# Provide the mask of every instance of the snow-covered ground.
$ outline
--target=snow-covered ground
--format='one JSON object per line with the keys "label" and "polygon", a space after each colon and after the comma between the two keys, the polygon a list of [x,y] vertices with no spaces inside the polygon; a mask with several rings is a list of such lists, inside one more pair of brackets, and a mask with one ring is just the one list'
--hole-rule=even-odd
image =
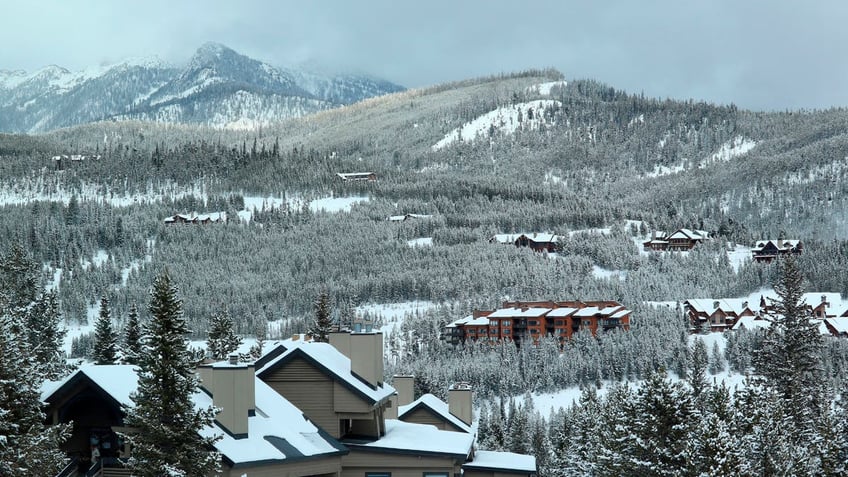
{"label": "snow-covered ground", "polygon": [[535,92],[541,95],[546,96],[550,95],[553,88],[556,87],[563,88],[567,86],[567,81],[554,81],[550,82],[545,82],[536,84],[531,86],[525,90],[530,93]]}
{"label": "snow-covered ground", "polygon": [[352,204],[369,201],[369,197],[365,196],[353,196],[349,197],[331,197],[323,198],[311,201],[308,208],[313,212],[327,212],[331,213],[342,212],[350,212]]}
{"label": "snow-covered ground", "polygon": [[740,267],[746,262],[751,260],[752,255],[751,248],[746,246],[736,245],[734,249],[727,252],[730,263],[733,268],[734,272],[738,272]]}
{"label": "snow-covered ground", "polygon": [[425,247],[433,245],[433,239],[430,237],[420,237],[422,238],[417,238],[407,241],[407,245],[410,247]]}
{"label": "snow-covered ground", "polygon": [[754,141],[742,136],[738,136],[733,139],[723,144],[718,151],[699,163],[698,168],[704,168],[711,164],[718,162],[726,162],[732,159],[740,157],[746,154],[758,144]]}
{"label": "snow-covered ground", "polygon": [[517,104],[502,106],[480,116],[445,135],[442,139],[432,146],[434,152],[459,141],[473,141],[479,137],[488,137],[494,132],[510,135],[520,128],[534,130],[547,123],[545,115],[545,110],[561,106],[560,101],[550,100],[537,100]]}
{"label": "snow-covered ground", "polygon": [[592,275],[597,278],[607,279],[611,279],[616,278],[620,280],[625,280],[627,275],[627,271],[619,270],[608,270],[603,268],[596,265],[593,265]]}
{"label": "snow-covered ground", "polygon": [[[726,162],[745,155],[755,147],[758,143],[750,139],[742,136],[738,136],[721,145],[717,151],[699,162],[697,167],[702,169],[712,164],[722,162]],[[678,164],[667,166],[657,164],[652,171],[644,175],[647,177],[653,178],[680,173],[686,170],[687,159],[683,158]],[[664,147],[666,141],[660,141],[660,148]]]}
{"label": "snow-covered ground", "polygon": [[390,332],[399,327],[405,319],[427,311],[438,306],[436,303],[428,301],[411,301],[407,302],[403,302],[383,304],[366,304],[358,306],[355,310],[357,315],[367,313],[371,316],[381,318],[385,324],[380,329],[385,333]]}

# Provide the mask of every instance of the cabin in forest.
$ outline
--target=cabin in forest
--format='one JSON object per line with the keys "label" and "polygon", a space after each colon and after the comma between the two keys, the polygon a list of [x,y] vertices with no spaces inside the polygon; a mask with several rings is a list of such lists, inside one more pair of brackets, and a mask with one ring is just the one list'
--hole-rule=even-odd
{"label": "cabin in forest", "polygon": [[165,225],[183,224],[200,225],[205,225],[217,223],[223,223],[227,221],[226,212],[213,212],[215,213],[201,214],[192,213],[190,214],[178,214],[168,217],[163,221]]}
{"label": "cabin in forest", "polygon": [[376,181],[377,177],[375,173],[370,171],[368,172],[362,172],[340,173],[335,174],[344,182],[363,181]]}
{"label": "cabin in forest", "polygon": [[685,251],[690,250],[700,243],[709,240],[709,235],[706,231],[681,228],[668,235],[665,231],[655,231],[651,239],[643,243],[644,250],[649,251]]}
{"label": "cabin in forest", "polygon": [[549,233],[518,233],[516,234],[497,234],[490,238],[489,243],[511,244],[517,247],[527,247],[535,251],[555,252],[558,246],[559,238],[557,235]]}
{"label": "cabin in forest", "polygon": [[776,258],[791,255],[800,255],[803,251],[803,243],[799,240],[790,240],[779,239],[775,240],[764,240],[758,241],[752,249],[753,260],[763,262],[770,262]]}

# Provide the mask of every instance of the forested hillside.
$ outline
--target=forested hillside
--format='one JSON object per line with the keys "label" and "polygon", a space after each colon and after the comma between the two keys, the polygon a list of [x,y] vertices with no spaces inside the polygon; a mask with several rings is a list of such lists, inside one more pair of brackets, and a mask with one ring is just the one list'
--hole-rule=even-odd
{"label": "forested hillside", "polygon": [[[643,98],[591,81],[564,81],[556,71],[530,71],[393,94],[270,127],[242,132],[130,122],[100,123],[37,136],[0,136],[4,242],[25,242],[52,280],[61,268],[60,294],[66,318],[84,321],[86,307],[109,293],[122,317],[131,302],[143,302],[153,275],[166,265],[184,289],[189,316],[200,326],[218,306],[228,305],[245,331],[253,320],[307,314],[318,289],[326,285],[337,303],[423,299],[495,305],[504,296],[523,299],[558,297],[609,298],[627,302],[681,299],[694,296],[738,296],[774,281],[770,266],[746,263],[737,273],[717,252],[734,242],[749,246],[754,239],[783,236],[805,240],[807,252],[801,257],[813,289],[846,292],[845,216],[846,112],[842,110],[764,114],[740,111],[736,107]],[[637,239],[653,229],[702,228],[724,238],[688,255],[639,255]],[[487,238],[498,232],[531,231],[565,232],[612,226],[609,234],[579,233],[570,237],[556,261],[525,250],[490,245]],[[229,211],[229,223],[202,227],[168,227],[162,221],[171,214]],[[311,199],[333,196],[368,196],[349,213],[315,213],[304,206]],[[255,212],[250,222],[234,220],[247,202],[274,197],[283,206]],[[377,173],[377,182],[343,183],[335,173],[368,170]],[[472,135],[462,126],[498,108],[506,112]],[[628,272],[622,281],[592,276],[592,266]],[[406,213],[430,214],[430,219],[398,223],[386,221],[387,216]],[[95,156],[82,161],[52,160],[53,156],[85,153]],[[409,247],[407,240],[432,237],[432,247]],[[536,100],[547,101],[542,113],[531,108]],[[433,147],[453,132],[458,140]]]}
{"label": "forested hillside", "polygon": [[[40,268],[42,282],[69,325],[93,321],[105,297],[116,331],[124,328],[134,304],[144,324],[151,285],[164,268],[179,288],[193,338],[205,339],[213,316],[230,315],[238,334],[249,335],[275,321],[279,336],[308,329],[317,297],[326,293],[332,317],[349,319],[358,305],[424,300],[435,303],[430,312],[406,320],[387,340],[388,372],[415,373],[419,392],[442,394],[450,382],[470,380],[482,400],[501,406],[480,412],[489,431],[500,425],[518,438],[492,431],[484,447],[536,453],[542,473],[565,469],[583,475],[615,475],[644,463],[638,447],[615,447],[642,430],[654,404],[674,408],[688,424],[680,439],[692,445],[668,451],[709,457],[718,437],[699,431],[717,426],[777,426],[778,417],[735,414],[727,389],[709,387],[703,370],[762,374],[766,366],[753,358],[773,345],[760,333],[738,332],[727,339],[727,350],[695,351],[687,339],[688,327],[674,303],[685,299],[745,296],[781,282],[781,265],[744,260],[756,239],[802,239],[799,290],[848,294],[848,176],[848,110],[755,113],[727,105],[645,98],[590,80],[566,81],[558,71],[536,70],[395,93],[255,129],[234,130],[128,121],[95,123],[37,135],[0,135],[0,246],[7,264],[22,260],[17,243]],[[504,300],[616,300],[633,310],[631,331],[606,333],[600,340],[581,332],[561,350],[553,338],[535,347],[448,346],[438,338],[444,325],[478,308],[493,309]],[[549,416],[546,440],[532,440],[527,430],[544,426],[528,401],[507,411],[504,403],[525,390],[552,391],[568,386],[647,379],[645,391],[619,387],[600,397],[587,390],[579,406]],[[645,252],[641,245],[654,230],[672,231],[682,227],[705,230],[714,238],[684,253]],[[820,381],[835,390],[845,387],[846,341],[829,338],[818,345]],[[561,236],[556,253],[546,254],[489,241],[494,234],[548,232]],[[769,400],[763,411],[790,413],[771,387],[752,387],[738,399]],[[745,440],[745,433],[720,428],[752,455],[731,457],[753,463],[768,435]],[[186,225],[165,222],[174,215],[222,213],[227,222]],[[619,415],[629,435],[598,431],[627,402],[642,410]],[[74,356],[91,355],[92,336],[82,335],[74,345]],[[344,181],[337,173],[373,172],[377,181]],[[689,387],[668,384],[657,371],[689,379]],[[693,458],[693,475],[722,464]],[[710,398],[706,405],[695,405],[701,391]],[[588,447],[605,448],[610,454],[595,455]],[[799,419],[791,425],[814,435]],[[788,467],[804,459],[792,455]],[[676,468],[674,458],[660,465]],[[763,468],[750,464],[751,476]],[[834,456],[822,448],[822,460]]]}

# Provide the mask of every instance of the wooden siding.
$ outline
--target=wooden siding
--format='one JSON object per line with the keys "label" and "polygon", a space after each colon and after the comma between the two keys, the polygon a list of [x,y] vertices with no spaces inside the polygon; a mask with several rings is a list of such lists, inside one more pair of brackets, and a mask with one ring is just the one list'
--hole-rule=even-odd
{"label": "wooden siding", "polygon": [[385,452],[364,452],[352,449],[350,454],[342,457],[342,468],[341,477],[363,477],[366,472],[391,472],[392,477],[422,477],[424,472],[444,472],[451,476],[460,473],[462,462],[456,462],[453,458],[445,457],[410,455]]}
{"label": "wooden siding", "polygon": [[442,417],[432,412],[428,409],[423,408],[419,408],[414,411],[403,416],[402,421],[413,423],[426,424],[433,425],[442,430],[460,432],[464,432],[460,428],[447,421]]}
{"label": "wooden siding", "polygon": [[367,413],[372,412],[372,406],[360,397],[338,382],[334,381],[333,388],[333,397],[335,412],[339,413],[343,412],[356,413]]}
{"label": "wooden siding", "polygon": [[263,378],[267,384],[301,410],[308,418],[335,438],[340,438],[339,422],[334,410],[334,401],[333,394],[334,388],[332,379],[309,363],[302,359],[296,358]]}

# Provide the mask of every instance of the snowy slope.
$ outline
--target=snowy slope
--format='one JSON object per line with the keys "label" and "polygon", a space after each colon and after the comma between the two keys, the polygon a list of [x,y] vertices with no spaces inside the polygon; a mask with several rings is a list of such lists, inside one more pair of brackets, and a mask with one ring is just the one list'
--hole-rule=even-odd
{"label": "snowy slope", "polygon": [[520,129],[534,130],[550,122],[545,112],[562,106],[560,102],[555,100],[537,100],[512,105],[502,106],[480,116],[445,135],[442,139],[432,146],[432,150],[436,151],[460,141],[466,142],[473,141],[479,138],[491,137],[496,134],[509,135]]}

